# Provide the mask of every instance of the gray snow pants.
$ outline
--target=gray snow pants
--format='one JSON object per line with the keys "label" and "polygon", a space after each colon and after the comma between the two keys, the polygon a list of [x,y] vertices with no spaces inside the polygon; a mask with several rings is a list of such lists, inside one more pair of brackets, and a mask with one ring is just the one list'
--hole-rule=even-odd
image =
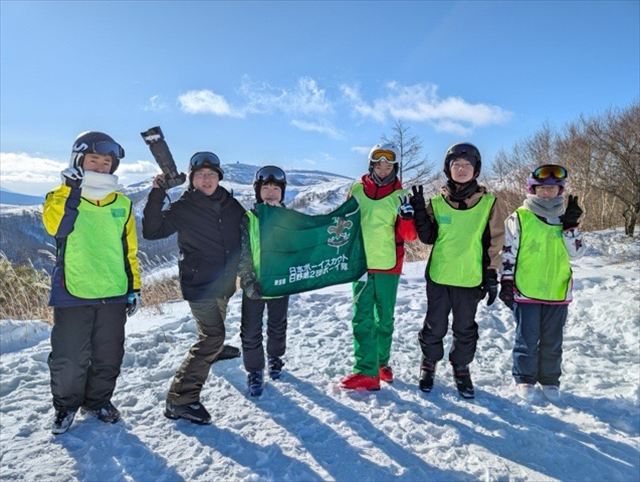
{"label": "gray snow pants", "polygon": [[196,322],[198,331],[198,340],[192,347],[176,373],[169,390],[167,397],[167,402],[176,405],[180,405],[198,402],[202,388],[208,377],[211,365],[222,350],[225,337],[225,328],[224,323],[229,298],[222,297],[204,301],[188,301]]}
{"label": "gray snow pants", "polygon": [[124,351],[126,303],[105,304],[74,307],[54,307],[54,324],[51,334],[51,351],[48,360],[54,409],[77,410],[81,405],[91,409],[99,409],[111,399],[121,367]]}
{"label": "gray snow pants", "polygon": [[264,300],[254,300],[247,298],[243,293],[241,323],[241,337],[244,367],[248,372],[264,370],[265,364],[263,341],[263,316],[266,305],[267,311],[267,356],[280,357],[284,355],[286,347],[287,316],[289,296]]}

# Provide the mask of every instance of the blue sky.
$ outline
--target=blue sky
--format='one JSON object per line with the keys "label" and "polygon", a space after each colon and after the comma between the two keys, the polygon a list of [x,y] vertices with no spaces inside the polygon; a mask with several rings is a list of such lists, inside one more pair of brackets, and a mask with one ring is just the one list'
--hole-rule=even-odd
{"label": "blue sky", "polygon": [[289,168],[320,169],[356,177],[366,169],[366,151],[400,119],[422,139],[427,156],[439,167],[446,147],[463,139],[478,145],[488,166],[499,148],[508,148],[546,122],[558,127],[582,114],[595,115],[610,107],[624,107],[640,98],[640,13],[639,2],[223,2],[1,2],[0,129],[2,187],[26,193],[43,193],[58,181],[57,170],[66,164],[75,134],[88,129],[107,131],[126,148],[127,155],[119,173],[126,183],[151,176],[155,165],[138,132],[161,124],[179,166],[184,169],[192,152],[212,149],[224,162],[271,163]]}

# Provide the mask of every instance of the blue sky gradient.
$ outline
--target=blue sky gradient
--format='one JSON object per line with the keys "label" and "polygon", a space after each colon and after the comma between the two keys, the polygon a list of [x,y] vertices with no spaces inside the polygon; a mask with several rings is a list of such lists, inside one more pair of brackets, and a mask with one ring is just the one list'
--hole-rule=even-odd
{"label": "blue sky gradient", "polygon": [[212,149],[224,162],[269,163],[290,167],[326,170],[355,177],[366,169],[365,149],[390,132],[395,119],[402,119],[422,140],[429,159],[439,166],[446,147],[463,139],[478,145],[488,166],[499,148],[508,148],[546,122],[558,127],[582,114],[595,115],[610,107],[624,107],[640,98],[640,3],[636,1],[568,2],[27,2],[1,2],[0,129],[3,187],[36,194],[47,190],[34,179],[23,190],[17,177],[18,163],[31,169],[56,170],[56,163],[66,163],[75,134],[90,129],[107,131],[126,148],[125,179],[148,176],[154,163],[138,132],[161,124],[179,166],[184,169],[192,152]]}

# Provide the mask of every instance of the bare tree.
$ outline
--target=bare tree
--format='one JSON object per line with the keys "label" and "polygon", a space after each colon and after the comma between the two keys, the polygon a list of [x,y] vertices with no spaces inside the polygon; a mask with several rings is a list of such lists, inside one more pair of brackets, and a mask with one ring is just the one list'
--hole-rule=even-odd
{"label": "bare tree", "polygon": [[597,173],[595,187],[617,198],[623,205],[622,215],[625,221],[625,234],[633,236],[640,211],[640,103],[636,103],[625,109],[619,110],[609,110],[605,115],[589,120],[582,120],[589,141],[596,157],[602,162]]}
{"label": "bare tree", "polygon": [[401,121],[397,120],[392,129],[391,137],[383,136],[381,141],[394,143],[399,149],[401,157],[400,162],[400,177],[407,186],[414,184],[427,184],[433,180],[433,167],[429,161],[427,156],[422,153],[423,147],[422,142],[418,136],[414,135],[410,132],[410,127],[406,125]]}

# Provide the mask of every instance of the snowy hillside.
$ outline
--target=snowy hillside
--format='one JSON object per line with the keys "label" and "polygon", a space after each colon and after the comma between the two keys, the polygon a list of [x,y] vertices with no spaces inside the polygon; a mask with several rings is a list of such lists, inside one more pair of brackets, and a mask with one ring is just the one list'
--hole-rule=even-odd
{"label": "snowy hillside", "polygon": [[[201,398],[213,416],[213,426],[198,426],[162,417],[163,402],[171,377],[197,335],[185,302],[167,303],[161,315],[143,311],[128,321],[125,361],[113,401],[124,414],[121,423],[109,425],[79,415],[68,433],[55,437],[49,433],[51,410],[47,360],[49,345],[40,323],[32,322],[27,333],[21,332],[19,323],[1,322],[2,353],[0,357],[0,476],[2,480],[61,481],[117,481],[306,480],[374,481],[389,480],[607,480],[636,481],[640,479],[640,240],[627,241],[618,230],[588,234],[589,253],[575,264],[576,291],[565,332],[563,402],[556,407],[541,397],[530,406],[514,396],[510,372],[514,325],[511,314],[501,303],[479,309],[480,338],[477,357],[472,366],[477,396],[474,402],[459,400],[447,364],[440,365],[434,393],[422,394],[416,386],[420,355],[416,338],[426,309],[422,263],[407,264],[400,284],[392,358],[397,380],[376,393],[349,393],[337,388],[338,379],[351,370],[351,287],[344,285],[291,297],[285,373],[281,381],[268,383],[261,399],[249,399],[245,387],[245,373],[239,359],[215,363]],[[238,294],[231,300],[227,322],[227,341],[239,346],[240,300]]]}
{"label": "snowy hillside", "polygon": [[[16,263],[33,263],[36,267],[50,270],[53,266],[53,259],[45,252],[54,252],[53,239],[45,232],[41,219],[42,205],[23,207],[0,203],[0,244],[2,250],[9,260]],[[285,200],[288,207],[310,214],[317,214],[329,212],[345,200],[347,191],[353,180],[343,176],[320,171],[287,169],[288,182]],[[139,247],[143,264],[149,259],[155,266],[158,258],[170,259],[178,254],[175,239],[171,238],[165,240],[148,242],[141,237],[141,219],[151,185],[151,180],[126,186],[122,191],[130,197],[134,205],[134,212],[138,220]],[[225,172],[221,185],[232,192],[237,199],[247,208],[251,208],[256,200],[252,183],[258,166],[237,163],[233,164],[223,165]],[[178,200],[187,184],[170,190],[168,194],[172,201]]]}

